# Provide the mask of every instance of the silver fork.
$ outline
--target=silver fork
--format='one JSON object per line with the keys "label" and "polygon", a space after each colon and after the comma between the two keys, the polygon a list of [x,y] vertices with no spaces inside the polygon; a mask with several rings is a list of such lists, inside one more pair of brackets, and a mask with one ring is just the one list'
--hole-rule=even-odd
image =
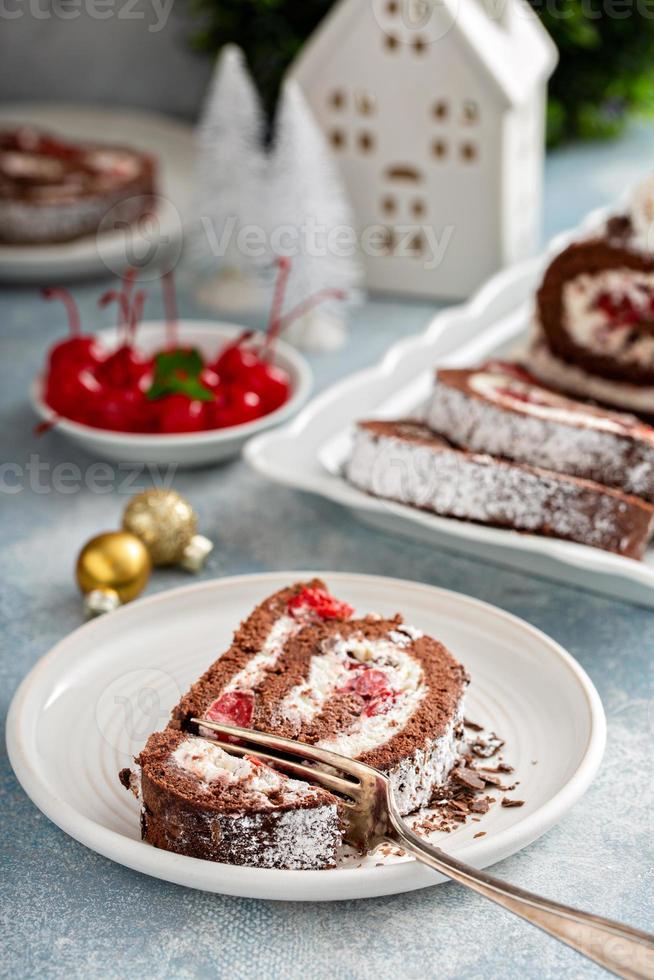
{"label": "silver fork", "polygon": [[[395,805],[389,779],[377,770],[336,753],[266,733],[217,724],[206,720],[192,719],[194,723],[223,735],[239,738],[239,742],[210,740],[230,754],[253,757],[277,766],[291,775],[322,786],[341,797],[346,828],[344,839],[362,853],[371,851],[384,841],[399,845],[419,860],[445,876],[484,896],[540,928],[618,976],[635,980],[654,980],[654,936],[622,924],[554,902],[514,886],[452,858],[417,835],[402,819]],[[325,771],[302,763],[307,762],[320,764],[338,772]],[[240,744],[241,739],[262,747],[266,752]],[[285,758],[270,752],[293,756],[303,761]]]}

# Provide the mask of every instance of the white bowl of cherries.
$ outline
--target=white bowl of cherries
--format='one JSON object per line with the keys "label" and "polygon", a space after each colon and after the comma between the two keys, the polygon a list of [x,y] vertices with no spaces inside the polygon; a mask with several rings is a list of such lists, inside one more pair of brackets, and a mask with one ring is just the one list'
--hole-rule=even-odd
{"label": "white bowl of cherries", "polygon": [[54,346],[49,353],[45,374],[34,381],[31,392],[34,408],[43,420],[42,430],[54,427],[93,455],[114,461],[190,467],[215,463],[238,455],[247,439],[289,418],[308,397],[312,384],[312,373],[306,361],[296,350],[271,333],[245,332],[242,326],[214,321],[138,322],[144,299],[143,293],[131,299],[129,282],[122,292],[105,294],[103,305],[115,299],[121,308],[121,326],[90,335],[82,333],[74,301],[63,289],[47,290],[47,297],[63,299],[68,309],[72,335]]}

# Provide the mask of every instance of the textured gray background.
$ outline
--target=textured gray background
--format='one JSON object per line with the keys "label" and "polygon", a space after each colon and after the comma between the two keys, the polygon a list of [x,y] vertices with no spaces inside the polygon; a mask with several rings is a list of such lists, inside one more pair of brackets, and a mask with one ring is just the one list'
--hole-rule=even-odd
{"label": "textured gray background", "polygon": [[[592,977],[602,972],[528,926],[450,884],[407,895],[356,903],[292,905],[256,902],[194,892],[141,876],[94,854],[64,835],[36,810],[17,785],[3,751],[0,769],[2,835],[1,922],[4,949],[0,977],[220,977],[361,978]],[[205,577],[281,568],[312,567],[389,574],[445,586],[493,602],[550,633],[579,659],[598,687],[609,717],[609,748],[600,774],[586,797],[546,837],[498,866],[496,872],[517,884],[652,930],[652,768],[654,615],[647,611],[367,530],[335,506],[265,483],[238,461],[224,467],[177,477],[176,486],[198,506],[202,530],[216,540],[216,551]],[[0,696],[3,717],[16,686],[40,655],[81,621],[80,602],[71,579],[76,552],[89,536],[117,524],[125,496],[25,492],[0,496],[2,554]],[[154,106],[192,115],[203,84],[203,67],[176,48],[184,24],[175,18],[167,32],[148,38],[141,26],[123,32],[109,20],[99,43],[96,24],[78,23],[79,41],[71,49],[69,25],[47,22],[17,26],[1,24],[0,81],[3,98],[77,97]],[[0,290],[2,459],[25,463],[32,452],[51,467],[66,459],[84,470],[92,461],[53,433],[36,441],[26,390],[57,330],[44,323],[42,303],[33,290]],[[654,159],[654,128],[640,127],[618,145],[570,150],[553,156],[548,163],[546,233],[574,224],[588,208],[613,198]],[[342,353],[312,359],[319,387],[377,358],[390,342],[425,326],[433,310],[429,305],[374,301],[354,315],[351,345]],[[98,283],[76,288],[87,324],[94,322]],[[148,592],[189,581],[172,571],[155,575]],[[181,309],[185,315],[201,314],[182,281]],[[31,65],[13,41],[33,41]],[[64,46],[68,77],[54,64]],[[138,86],[125,76],[125,65],[138,69]],[[147,314],[157,316],[158,298],[153,290]]]}

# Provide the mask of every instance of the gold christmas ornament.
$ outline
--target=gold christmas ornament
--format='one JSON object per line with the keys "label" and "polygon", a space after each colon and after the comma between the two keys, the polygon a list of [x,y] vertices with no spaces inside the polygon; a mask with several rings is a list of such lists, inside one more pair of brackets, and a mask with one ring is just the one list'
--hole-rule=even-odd
{"label": "gold christmas ornament", "polygon": [[123,528],[138,537],[146,547],[155,566],[180,565],[189,571],[196,572],[201,568],[214,546],[206,537],[197,533],[197,517],[191,505],[175,490],[151,489],[135,496],[126,507],[123,517]]}
{"label": "gold christmas ornament", "polygon": [[138,537],[125,531],[116,531],[101,534],[91,539],[82,549],[77,559],[76,576],[78,584],[85,597],[85,609],[90,616],[111,611],[137,597],[143,590],[148,581],[151,570],[151,560],[147,549]]}

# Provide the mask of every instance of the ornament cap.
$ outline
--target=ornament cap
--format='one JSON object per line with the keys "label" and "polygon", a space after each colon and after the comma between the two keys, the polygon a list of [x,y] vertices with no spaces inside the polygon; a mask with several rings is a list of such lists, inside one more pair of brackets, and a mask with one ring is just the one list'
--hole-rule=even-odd
{"label": "ornament cap", "polygon": [[118,608],[121,604],[120,596],[116,590],[109,588],[97,588],[87,593],[84,598],[84,608],[88,618],[93,618],[112,611]]}
{"label": "ornament cap", "polygon": [[180,561],[180,565],[188,572],[196,573],[200,571],[213,550],[213,543],[206,537],[196,533],[183,551]]}

